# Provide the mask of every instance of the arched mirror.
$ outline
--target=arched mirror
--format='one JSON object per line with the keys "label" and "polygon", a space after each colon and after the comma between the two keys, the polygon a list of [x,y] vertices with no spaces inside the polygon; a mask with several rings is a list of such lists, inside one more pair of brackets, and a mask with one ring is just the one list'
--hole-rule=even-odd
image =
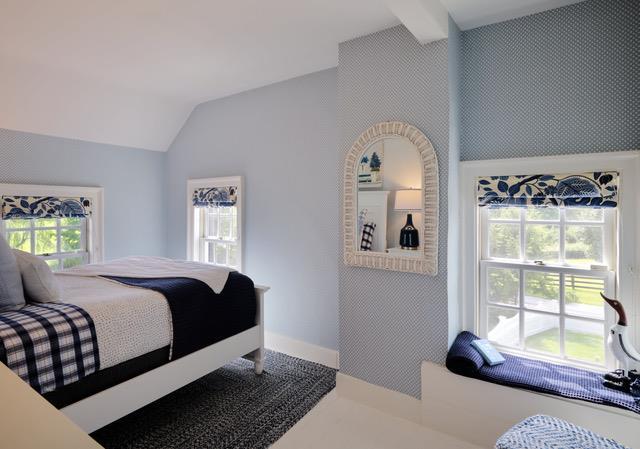
{"label": "arched mirror", "polygon": [[438,171],[436,154],[430,141],[420,130],[404,122],[384,122],[375,125],[363,132],[353,145],[346,157],[344,173],[344,261],[348,265],[437,275],[438,210]]}

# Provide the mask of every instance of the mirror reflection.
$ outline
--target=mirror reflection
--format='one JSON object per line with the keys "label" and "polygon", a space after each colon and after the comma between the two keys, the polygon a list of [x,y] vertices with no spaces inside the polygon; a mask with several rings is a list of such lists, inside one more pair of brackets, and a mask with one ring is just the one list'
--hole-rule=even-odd
{"label": "mirror reflection", "polygon": [[423,219],[422,172],[422,161],[417,147],[404,137],[385,137],[370,144],[360,156],[357,170],[358,176],[358,187],[357,208],[358,212],[356,250],[384,253],[408,257],[422,257],[422,233],[421,224]]}

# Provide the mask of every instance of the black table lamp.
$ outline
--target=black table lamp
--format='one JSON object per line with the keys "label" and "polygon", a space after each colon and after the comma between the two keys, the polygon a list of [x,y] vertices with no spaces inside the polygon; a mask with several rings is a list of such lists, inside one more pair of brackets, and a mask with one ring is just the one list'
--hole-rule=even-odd
{"label": "black table lamp", "polygon": [[[409,189],[407,190],[396,190],[394,209],[400,211],[422,211],[422,189]],[[413,225],[412,214],[408,212],[406,224],[401,230],[399,244],[402,249],[413,250],[417,250],[419,246],[419,238],[418,229]]]}

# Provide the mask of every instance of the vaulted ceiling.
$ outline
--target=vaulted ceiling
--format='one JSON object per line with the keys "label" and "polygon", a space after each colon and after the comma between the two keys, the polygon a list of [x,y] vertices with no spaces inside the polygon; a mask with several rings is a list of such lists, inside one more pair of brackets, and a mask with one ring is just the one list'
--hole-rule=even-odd
{"label": "vaulted ceiling", "polygon": [[[199,103],[337,65],[337,47],[340,42],[390,27],[415,16],[414,11],[426,17],[422,31],[431,36],[436,22],[429,22],[429,13],[447,11],[464,29],[576,2],[569,0],[441,0],[346,0],[61,0],[2,0],[0,8],[0,128],[162,151],[167,149],[195,105]],[[416,25],[406,24],[417,37]]]}

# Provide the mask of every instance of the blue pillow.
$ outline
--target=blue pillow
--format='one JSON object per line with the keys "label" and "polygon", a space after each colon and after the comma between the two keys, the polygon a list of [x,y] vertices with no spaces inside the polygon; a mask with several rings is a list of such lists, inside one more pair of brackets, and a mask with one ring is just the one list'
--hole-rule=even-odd
{"label": "blue pillow", "polygon": [[502,355],[487,339],[483,339],[472,340],[471,344],[482,356],[485,361],[489,366],[493,366],[498,365],[505,362],[505,359]]}
{"label": "blue pillow", "polygon": [[12,249],[9,246],[4,237],[0,235],[0,312],[21,309],[25,304],[25,300],[21,276],[15,256]]}

